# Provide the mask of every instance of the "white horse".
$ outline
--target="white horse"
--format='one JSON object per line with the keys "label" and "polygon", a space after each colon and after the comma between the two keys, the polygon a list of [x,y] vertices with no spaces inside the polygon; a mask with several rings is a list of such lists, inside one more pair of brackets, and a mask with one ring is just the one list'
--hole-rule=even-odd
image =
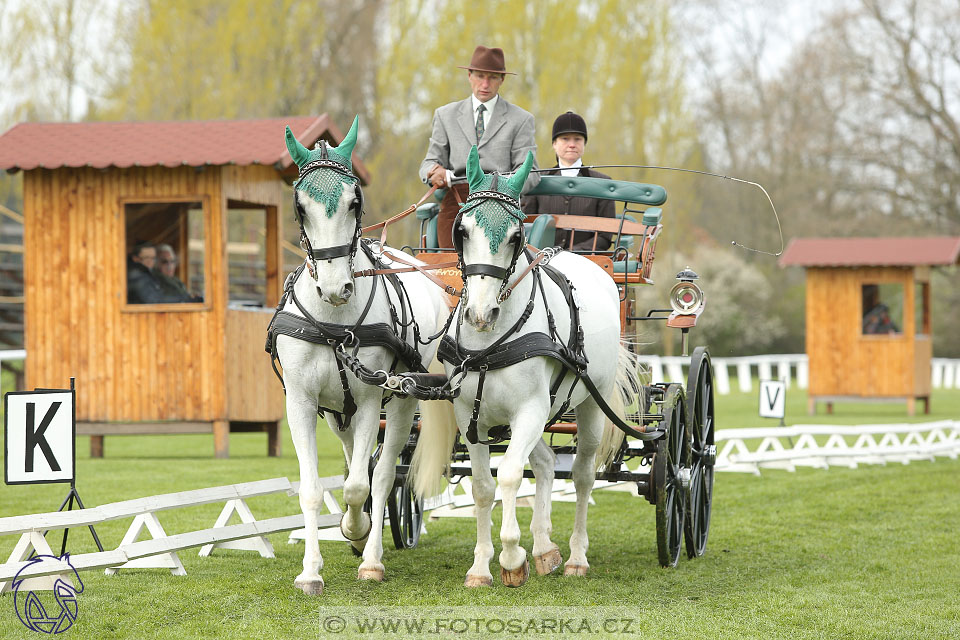
{"label": "white horse", "polygon": [[371,269],[377,267],[359,243],[362,192],[352,171],[351,154],[357,138],[358,118],[338,148],[321,142],[311,151],[302,146],[287,127],[286,145],[301,171],[294,188],[295,205],[307,259],[285,291],[285,303],[271,325],[276,334],[276,352],[283,368],[287,418],[300,465],[300,499],[306,530],[303,570],[295,579],[295,587],[315,596],[323,593],[322,564],[316,528],[324,490],[319,483],[316,432],[318,409],[323,411],[328,424],[341,440],[348,470],[342,495],[347,507],[340,526],[344,535],[362,555],[357,578],[381,581],[385,574],[382,559],[382,532],[385,501],[394,484],[397,456],[408,440],[417,403],[416,398],[395,396],[386,403],[386,430],[381,454],[373,474],[372,519],[362,510],[371,488],[367,470],[378,435],[383,388],[362,383],[334,352],[338,341],[343,344],[343,353],[353,354],[356,338],[361,345],[355,357],[373,372],[407,371],[412,366],[397,356],[397,350],[377,345],[390,340],[407,345],[407,361],[411,355],[426,367],[434,358],[437,343],[425,345],[419,342],[436,333],[449,313],[443,292],[419,273],[399,274],[400,292],[382,276],[355,278],[355,269]]}
{"label": "white horse", "polygon": [[[454,402],[455,424],[435,412],[424,412],[419,440],[413,461],[416,492],[425,495],[437,490],[436,480],[449,458],[457,424],[467,441],[473,476],[473,494],[476,506],[477,534],[474,563],[464,580],[467,587],[492,585],[491,513],[495,492],[488,447],[484,443],[492,426],[509,425],[509,444],[497,470],[503,505],[500,563],[502,583],[520,587],[530,571],[516,516],[516,497],[528,459],[537,481],[532,529],[535,566],[540,575],[552,572],[563,562],[558,546],[551,541],[550,500],[556,457],[541,437],[545,426],[567,401],[577,414],[577,451],[572,472],[577,494],[575,522],[564,576],[583,576],[588,570],[587,506],[598,466],[619,447],[624,435],[609,422],[582,382],[571,389],[575,376],[554,357],[536,356],[521,360],[510,355],[544,345],[511,341],[537,333],[556,336],[570,347],[571,307],[576,307],[583,332],[582,354],[588,363],[584,371],[621,419],[624,405],[633,403],[631,379],[636,381],[636,360],[620,339],[619,296],[613,280],[590,259],[560,251],[548,264],[573,284],[571,305],[558,284],[538,267],[522,277],[531,260],[523,251],[523,218],[517,198],[532,163],[532,156],[510,180],[483,174],[475,146],[466,165],[471,192],[453,228],[465,278],[464,294],[439,352],[452,381],[462,374],[458,366],[468,358],[458,397]],[[484,375],[478,415],[474,413],[484,358],[476,353],[492,348],[496,357],[519,361],[500,368],[492,360]],[[552,385],[562,375],[563,380],[551,398]],[[551,312],[556,331],[551,332],[547,308]],[[526,321],[521,320],[532,301],[533,309]],[[513,291],[504,299],[508,282]],[[472,420],[477,430],[470,434]]]}

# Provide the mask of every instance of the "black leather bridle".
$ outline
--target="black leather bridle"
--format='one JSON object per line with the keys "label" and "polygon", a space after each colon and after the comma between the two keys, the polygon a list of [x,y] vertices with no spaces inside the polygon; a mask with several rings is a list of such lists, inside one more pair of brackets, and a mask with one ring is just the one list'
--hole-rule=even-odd
{"label": "black leather bridle", "polygon": [[[321,157],[308,163],[299,169],[299,176],[297,181],[294,185],[294,207],[295,217],[300,229],[300,246],[306,252],[308,270],[312,278],[317,281],[316,261],[321,260],[331,260],[337,258],[350,256],[350,271],[353,272],[353,262],[362,232],[361,220],[364,208],[363,193],[359,183],[359,178],[341,163],[329,158],[327,143],[321,139],[320,143]],[[317,249],[313,249],[305,231],[304,220],[306,213],[297,196],[296,184],[303,180],[308,174],[320,169],[327,169],[332,170],[354,183],[355,193],[355,203],[351,205],[355,218],[355,230],[350,243]]]}

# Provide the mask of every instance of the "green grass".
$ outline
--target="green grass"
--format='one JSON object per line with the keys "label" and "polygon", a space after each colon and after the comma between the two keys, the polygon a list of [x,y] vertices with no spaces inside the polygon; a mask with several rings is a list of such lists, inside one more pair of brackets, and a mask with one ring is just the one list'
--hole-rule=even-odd
{"label": "green grass", "polygon": [[[293,589],[293,578],[299,572],[303,545],[287,545],[285,534],[270,536],[278,558],[268,561],[251,552],[221,551],[209,558],[198,558],[194,549],[179,553],[188,575],[174,578],[165,570],[134,570],[110,578],[97,571],[85,572],[79,621],[62,638],[318,638],[321,613],[344,614],[347,607],[393,606],[430,618],[428,607],[469,607],[458,614],[543,617],[562,609],[567,617],[598,611],[635,619],[632,638],[954,638],[960,636],[960,548],[956,543],[960,519],[960,460],[939,459],[935,462],[796,471],[763,470],[763,476],[719,473],[707,556],[669,570],[658,568],[653,507],[622,492],[598,491],[589,518],[591,570],[585,579],[534,576],[521,588],[463,589],[462,580],[472,561],[476,525],[469,519],[431,521],[418,549],[399,552],[386,544],[387,580],[382,584],[361,583],[355,579],[358,562],[344,543],[321,543],[327,593],[312,599]],[[281,476],[298,478],[296,459],[288,436],[280,458],[266,458],[264,434],[233,434],[230,460],[213,460],[211,436],[107,437],[105,459],[89,460],[87,438],[78,438],[78,489],[88,506],[141,496]],[[846,424],[907,421],[903,405],[837,405],[834,415],[805,416],[805,394],[794,390],[788,395],[787,423],[810,422]],[[0,487],[0,516],[55,510],[66,492],[66,484]],[[757,417],[757,393],[717,397],[719,428],[774,426],[777,422]],[[178,533],[212,526],[221,504],[160,512],[167,533]],[[297,500],[283,495],[250,499],[251,510],[261,518],[297,513]],[[15,617],[12,596],[0,596],[0,638],[35,638]],[[960,418],[960,391],[935,391],[931,414],[914,420]],[[324,427],[320,433],[322,476],[340,473],[343,467],[338,441]],[[567,557],[574,505],[555,503],[553,537]],[[116,548],[130,520],[99,524],[97,531],[108,548]],[[78,554],[96,549],[87,529],[71,530],[69,550]],[[524,546],[530,551],[530,509],[519,510]],[[2,559],[9,555],[17,537],[0,538]],[[51,546],[59,550],[60,533],[50,533]],[[500,508],[494,509],[494,533],[499,532]]]}

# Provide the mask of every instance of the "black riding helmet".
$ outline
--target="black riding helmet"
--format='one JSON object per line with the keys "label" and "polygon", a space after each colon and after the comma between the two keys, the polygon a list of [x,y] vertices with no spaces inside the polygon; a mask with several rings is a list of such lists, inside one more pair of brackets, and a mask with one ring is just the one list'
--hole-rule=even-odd
{"label": "black riding helmet", "polygon": [[561,135],[573,133],[582,135],[586,141],[588,137],[586,124],[583,118],[570,110],[556,118],[553,124],[552,135],[552,142]]}

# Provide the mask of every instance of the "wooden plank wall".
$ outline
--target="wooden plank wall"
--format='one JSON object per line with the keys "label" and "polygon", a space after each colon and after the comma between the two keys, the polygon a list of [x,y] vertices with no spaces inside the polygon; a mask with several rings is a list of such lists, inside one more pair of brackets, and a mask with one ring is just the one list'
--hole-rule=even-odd
{"label": "wooden plank wall", "polygon": [[[809,392],[810,396],[843,395],[870,397],[905,397],[917,395],[919,365],[915,359],[914,276],[912,268],[884,267],[864,268],[808,268],[806,274],[806,348],[809,360]],[[902,333],[895,336],[862,336],[861,285],[868,283],[894,283],[902,283],[904,292]],[[929,377],[929,358],[925,371]]]}
{"label": "wooden plank wall", "polygon": [[[169,168],[153,167],[101,170],[90,168],[49,170],[37,169],[25,172],[25,253],[27,380],[29,387],[67,387],[71,376],[77,377],[77,421],[210,421],[226,419],[224,347],[226,288],[224,267],[226,260],[219,167],[208,167],[200,171],[190,167]],[[206,210],[206,305],[200,310],[158,312],[123,308],[125,283],[124,224],[121,199],[153,198],[186,197],[204,201]]]}
{"label": "wooden plank wall", "polygon": [[285,402],[282,385],[273,372],[269,356],[264,350],[266,330],[273,314],[273,309],[228,309],[226,313],[226,360],[225,367],[227,383],[228,418],[234,421],[247,421],[264,422],[281,420],[284,414]]}

